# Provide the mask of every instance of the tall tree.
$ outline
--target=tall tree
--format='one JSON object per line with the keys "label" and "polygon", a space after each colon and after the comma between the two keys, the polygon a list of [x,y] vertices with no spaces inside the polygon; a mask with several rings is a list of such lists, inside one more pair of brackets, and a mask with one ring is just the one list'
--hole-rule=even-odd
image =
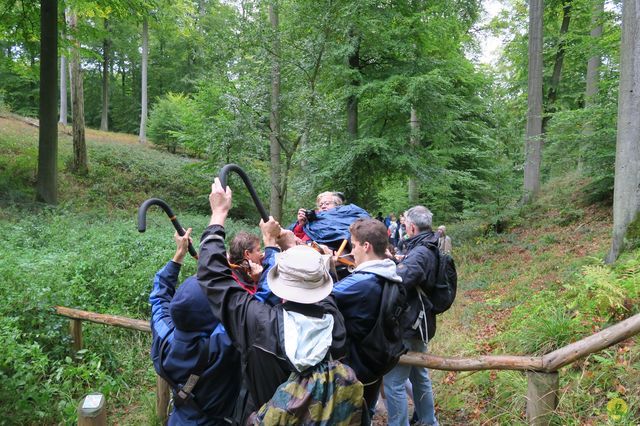
{"label": "tall tree", "polygon": [[277,0],[272,0],[269,4],[269,16],[272,32],[272,36],[271,93],[270,120],[270,157],[271,169],[270,214],[277,219],[281,218],[283,196],[282,189],[281,157],[280,132],[281,128],[280,115],[280,55],[279,22],[279,14]]}
{"label": "tall tree", "polygon": [[593,7],[591,20],[592,24],[592,28],[590,32],[591,46],[592,53],[589,57],[587,65],[585,100],[585,106],[593,105],[595,96],[598,94],[599,70],[601,63],[601,56],[595,47],[603,32],[603,26],[601,21],[604,10],[604,0],[596,0],[596,1]]}
{"label": "tall tree", "polygon": [[569,28],[571,17],[571,0],[563,0],[562,6],[563,16],[559,34],[559,40],[556,52],[553,71],[547,96],[547,101],[546,112],[544,115],[542,123],[542,134],[546,133],[547,125],[555,109],[555,105],[558,95],[558,89],[560,82],[565,54],[566,44],[566,40]]}
{"label": "tall tree", "polygon": [[[416,109],[412,104],[410,115],[410,126],[411,130],[410,137],[410,149],[412,153],[416,152],[420,144],[420,123]],[[410,205],[416,205],[418,201],[418,187],[415,175],[408,178],[408,200]]]}
{"label": "tall tree", "polygon": [[59,123],[65,126],[67,125],[67,112],[68,108],[67,101],[67,62],[66,57],[64,54],[60,56],[60,83],[59,87],[60,105]]}
{"label": "tall tree", "polygon": [[108,123],[109,101],[109,92],[110,70],[110,61],[111,40],[109,34],[109,23],[108,19],[104,19],[104,29],[107,34],[103,40],[102,71],[102,106],[100,130],[104,131],[108,131],[109,127]]}
{"label": "tall tree", "polygon": [[148,19],[146,15],[143,18],[142,41],[141,75],[141,114],[140,118],[139,141],[142,145],[146,143],[146,125],[148,113],[147,83],[148,71],[148,45],[149,41],[148,26]]}
{"label": "tall tree", "polygon": [[[601,63],[601,56],[596,47],[599,39],[602,37],[603,28],[602,21],[602,16],[604,12],[604,0],[596,0],[593,6],[591,19],[592,27],[590,34],[590,47],[591,54],[588,60],[586,78],[585,101],[585,108],[593,105],[598,91],[599,75]],[[591,127],[585,126],[585,133],[590,134],[594,131]]]}
{"label": "tall tree", "polygon": [[[67,101],[67,56],[63,53],[60,57],[60,82],[59,86],[60,94],[60,100],[59,123],[65,126],[67,125],[67,112],[68,108]],[[62,16],[63,23],[65,20],[65,16],[63,11]],[[62,38],[64,38],[64,31],[61,31]]]}
{"label": "tall tree", "polygon": [[[602,35],[603,28],[601,20],[604,9],[604,0],[596,0],[592,7],[592,14],[591,21],[592,27],[590,33],[590,49],[592,53],[589,57],[587,64],[586,83],[584,101],[585,109],[595,105],[595,101],[598,91],[600,67],[601,65],[601,56],[596,47]],[[582,128],[582,133],[586,138],[590,138],[595,132],[594,126],[591,120],[586,120]],[[585,149],[582,145],[579,150],[578,161],[578,169],[582,171],[584,162],[583,158]]]}
{"label": "tall tree", "polygon": [[543,0],[529,0],[529,30],[528,53],[529,58],[528,71],[528,96],[527,129],[525,146],[524,189],[523,202],[528,203],[540,190],[540,174],[543,142],[542,125],[542,102],[543,38]]}
{"label": "tall tree", "polygon": [[39,140],[37,187],[37,199],[50,204],[57,204],[57,148],[58,144],[57,125],[57,99],[56,95],[57,81],[57,46],[58,42],[57,25],[57,0],[41,0],[40,21],[41,25],[40,52],[40,63]]}
{"label": "tall tree", "polygon": [[638,0],[625,0],[623,4],[620,70],[615,170],[612,244],[606,259],[606,263],[613,263],[624,248],[624,241],[631,224],[635,224],[635,233],[640,225],[640,122],[640,56],[640,5]]}
{"label": "tall tree", "polygon": [[73,130],[73,159],[71,167],[71,171],[80,175],[85,175],[88,171],[88,160],[85,136],[84,99],[83,80],[80,56],[80,43],[76,32],[77,26],[77,12],[71,11],[69,15],[69,27],[72,33],[74,33],[71,51],[72,98]]}
{"label": "tall tree", "polygon": [[360,52],[361,36],[358,34],[356,29],[352,26],[349,31],[350,50],[348,56],[348,64],[352,74],[351,82],[350,83],[352,91],[347,98],[347,132],[350,139],[358,139],[358,97],[356,91],[361,81],[356,77],[360,72]]}

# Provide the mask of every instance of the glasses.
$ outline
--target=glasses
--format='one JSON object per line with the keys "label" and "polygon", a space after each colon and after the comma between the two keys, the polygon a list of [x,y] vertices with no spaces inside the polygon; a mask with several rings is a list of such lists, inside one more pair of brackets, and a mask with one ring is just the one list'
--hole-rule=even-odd
{"label": "glasses", "polygon": [[328,206],[335,205],[335,202],[333,201],[323,201],[319,203],[318,202],[318,207]]}

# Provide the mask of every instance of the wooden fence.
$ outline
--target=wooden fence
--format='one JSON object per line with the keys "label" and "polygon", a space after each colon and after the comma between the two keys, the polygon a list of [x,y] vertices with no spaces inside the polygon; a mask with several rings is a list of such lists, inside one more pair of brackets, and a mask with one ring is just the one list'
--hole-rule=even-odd
{"label": "wooden fence", "polygon": [[[440,370],[459,371],[496,370],[518,370],[525,371],[528,379],[527,402],[527,421],[533,425],[548,425],[553,411],[557,408],[559,383],[558,370],[590,354],[595,353],[623,341],[640,333],[640,314],[637,314],[604,330],[542,356],[536,357],[501,355],[466,358],[444,357],[422,353],[410,352],[400,358],[401,364],[423,367]],[[149,322],[117,316],[94,313],[65,307],[58,306],[54,308],[57,314],[70,318],[70,330],[72,338],[72,350],[77,351],[82,349],[82,320],[147,332],[151,332]],[[163,421],[166,419],[170,393],[168,384],[158,376],[157,380],[156,407],[158,415]]]}

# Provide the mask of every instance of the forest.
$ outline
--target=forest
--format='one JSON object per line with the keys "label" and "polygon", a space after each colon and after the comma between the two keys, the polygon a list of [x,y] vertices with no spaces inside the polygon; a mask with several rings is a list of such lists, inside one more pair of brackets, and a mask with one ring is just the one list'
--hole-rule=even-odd
{"label": "forest", "polygon": [[[54,305],[148,320],[150,312],[148,297],[154,273],[169,259],[173,245],[167,218],[153,212],[147,233],[137,234],[134,213],[144,199],[157,196],[168,202],[197,239],[207,223],[209,186],[222,166],[233,163],[245,169],[269,212],[284,225],[294,222],[299,207],[311,208],[318,192],[337,191],[370,213],[399,214],[414,205],[426,205],[434,214],[434,225],[448,225],[461,284],[455,307],[441,316],[431,352],[446,356],[502,354],[542,355],[638,314],[640,298],[640,47],[638,2],[613,0],[348,0],[0,0],[0,230],[4,236],[0,266],[0,342],[6,355],[0,361],[0,405],[14,413],[0,424],[64,424],[77,422],[77,399],[93,390],[108,396],[110,421],[119,424],[160,424],[154,410],[155,375],[148,355],[149,335],[97,325],[84,326],[84,350],[71,352],[67,319],[55,315]],[[633,337],[561,370],[561,397],[550,424],[636,424],[640,419],[640,349]],[[442,424],[526,424],[527,379],[517,371],[433,372],[436,409]],[[228,227],[230,237],[243,228],[255,233],[260,216],[247,192],[234,179],[234,203]],[[610,403],[622,400],[625,408],[619,414]],[[498,43],[491,58],[485,56],[492,43]],[[196,271],[192,261],[180,276]]]}

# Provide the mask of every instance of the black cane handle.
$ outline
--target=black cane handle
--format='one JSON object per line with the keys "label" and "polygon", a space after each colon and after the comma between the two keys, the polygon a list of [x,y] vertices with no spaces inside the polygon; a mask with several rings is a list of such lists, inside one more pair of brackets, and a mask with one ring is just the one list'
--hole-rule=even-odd
{"label": "black cane handle", "polygon": [[[164,200],[156,198],[150,198],[141,204],[138,210],[138,231],[142,233],[146,231],[146,214],[148,209],[153,205],[158,205],[166,213],[174,227],[180,236],[184,236],[185,231],[170,207]],[[197,252],[190,241],[188,248],[190,255],[196,259],[198,258]]]}
{"label": "black cane handle", "polygon": [[219,176],[220,182],[224,190],[227,186],[227,176],[229,172],[234,171],[240,176],[248,190],[259,213],[262,219],[266,222],[269,220],[269,216],[257,195],[249,178],[243,170],[238,165],[234,164],[227,164],[220,169]]}

